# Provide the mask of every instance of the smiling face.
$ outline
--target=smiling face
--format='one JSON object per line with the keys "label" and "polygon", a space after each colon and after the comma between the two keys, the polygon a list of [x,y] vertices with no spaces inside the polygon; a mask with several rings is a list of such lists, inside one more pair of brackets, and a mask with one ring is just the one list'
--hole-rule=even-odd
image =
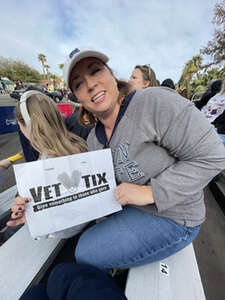
{"label": "smiling face", "polygon": [[107,67],[102,61],[93,57],[89,57],[91,58],[86,58],[77,63],[73,69],[70,75],[70,86],[73,92],[80,102],[87,110],[91,112],[95,115],[101,120],[112,116],[113,115],[118,113],[120,106],[118,102],[119,92],[115,78]]}
{"label": "smiling face", "polygon": [[149,86],[149,80],[144,80],[142,72],[139,68],[135,68],[132,73],[128,82],[129,82],[129,83],[132,87],[134,89],[143,89]]}

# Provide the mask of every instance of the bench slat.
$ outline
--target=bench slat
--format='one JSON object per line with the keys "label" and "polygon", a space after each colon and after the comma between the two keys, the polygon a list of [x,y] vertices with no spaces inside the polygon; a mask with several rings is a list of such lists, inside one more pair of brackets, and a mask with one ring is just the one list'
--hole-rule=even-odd
{"label": "bench slat", "polygon": [[0,247],[0,270],[1,268],[0,277],[0,299],[9,300],[16,300],[20,297],[30,284],[34,282],[38,282],[61,248],[65,242],[65,240],[55,239],[44,239],[36,241],[31,238],[27,225],[24,225],[21,229],[8,240]]}
{"label": "bench slat", "polygon": [[15,185],[5,191],[1,193],[0,194],[0,215],[3,214],[11,208],[16,194],[17,193],[17,189],[16,185]]}
{"label": "bench slat", "polygon": [[[126,295],[129,300],[174,300],[178,299],[187,300],[205,300],[205,297],[197,264],[192,243],[190,245],[173,255],[159,262],[157,262],[143,266],[130,269],[128,276],[126,288]],[[161,272],[161,263],[166,264],[169,270],[169,276]]]}

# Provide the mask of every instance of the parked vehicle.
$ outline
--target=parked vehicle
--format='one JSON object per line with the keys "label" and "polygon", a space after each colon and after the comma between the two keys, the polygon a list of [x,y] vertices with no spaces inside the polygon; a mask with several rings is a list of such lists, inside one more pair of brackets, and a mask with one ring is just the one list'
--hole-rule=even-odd
{"label": "parked vehicle", "polygon": [[4,85],[4,90],[7,94],[8,93],[12,92],[14,88],[13,86],[13,82],[6,77],[2,77],[0,78],[1,80],[1,84]]}
{"label": "parked vehicle", "polygon": [[[61,93],[62,92],[57,91],[51,92],[42,87],[38,87],[41,92],[42,92],[53,99],[56,103],[60,103],[58,102],[62,101],[63,97]],[[11,94],[10,92],[10,97],[11,97],[19,101],[21,96],[25,91],[25,89],[22,89],[18,90],[20,89],[16,90],[16,88]]]}
{"label": "parked vehicle", "polygon": [[25,91],[25,89],[16,89],[10,93],[10,97],[11,97],[17,100],[18,101],[19,101],[21,96]]}
{"label": "parked vehicle", "polygon": [[56,90],[53,92],[47,92],[51,94],[49,96],[52,98],[53,98],[53,100],[57,103],[61,102],[63,98],[63,96],[61,92]]}
{"label": "parked vehicle", "polygon": [[58,102],[62,101],[63,97],[61,93],[62,92],[60,92],[56,90],[53,92],[51,92],[46,89],[42,87],[38,87],[40,88],[40,92],[41,91],[50,97],[57,103],[60,103]]}

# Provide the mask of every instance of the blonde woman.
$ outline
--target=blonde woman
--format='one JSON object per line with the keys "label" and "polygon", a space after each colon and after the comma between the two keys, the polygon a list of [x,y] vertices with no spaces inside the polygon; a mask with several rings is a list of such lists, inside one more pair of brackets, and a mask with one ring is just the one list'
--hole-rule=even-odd
{"label": "blonde woman", "polygon": [[[38,159],[44,159],[52,157],[57,157],[85,152],[86,150],[86,144],[81,138],[66,130],[63,119],[58,108],[52,99],[40,92],[36,91],[27,91],[22,96],[20,101],[15,108],[15,115],[21,131],[30,142],[34,149],[36,149],[40,154]],[[12,210],[11,220],[6,224],[9,226],[15,226],[25,222],[25,203],[29,201],[29,199],[18,196],[15,200]],[[73,235],[77,233],[77,229],[73,230],[71,227],[68,231],[58,232],[57,237],[65,238]]]}
{"label": "blonde woman", "polygon": [[136,65],[130,77],[129,82],[133,89],[137,90],[138,89],[143,89],[148,87],[159,86],[159,84],[158,84],[154,70],[149,66],[151,65]]}

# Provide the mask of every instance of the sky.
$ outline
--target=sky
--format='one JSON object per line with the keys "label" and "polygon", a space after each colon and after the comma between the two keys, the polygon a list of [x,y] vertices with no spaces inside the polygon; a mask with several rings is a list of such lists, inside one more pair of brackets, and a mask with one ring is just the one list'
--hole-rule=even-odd
{"label": "sky", "polygon": [[0,56],[22,61],[42,73],[41,63],[37,59],[39,53],[46,55],[47,63],[50,67],[49,72],[62,75],[58,65],[65,62],[69,54],[73,49],[83,47],[90,47],[103,52],[110,58],[109,65],[117,77],[127,80],[136,64],[150,64],[156,74],[157,78],[161,83],[165,78],[170,78],[177,82],[182,74],[182,70],[186,62],[199,52],[202,47],[206,46],[208,41],[212,39],[214,28],[212,22],[214,6],[219,1],[213,0],[40,0],[36,1],[30,0],[2,0],[0,14]]}

